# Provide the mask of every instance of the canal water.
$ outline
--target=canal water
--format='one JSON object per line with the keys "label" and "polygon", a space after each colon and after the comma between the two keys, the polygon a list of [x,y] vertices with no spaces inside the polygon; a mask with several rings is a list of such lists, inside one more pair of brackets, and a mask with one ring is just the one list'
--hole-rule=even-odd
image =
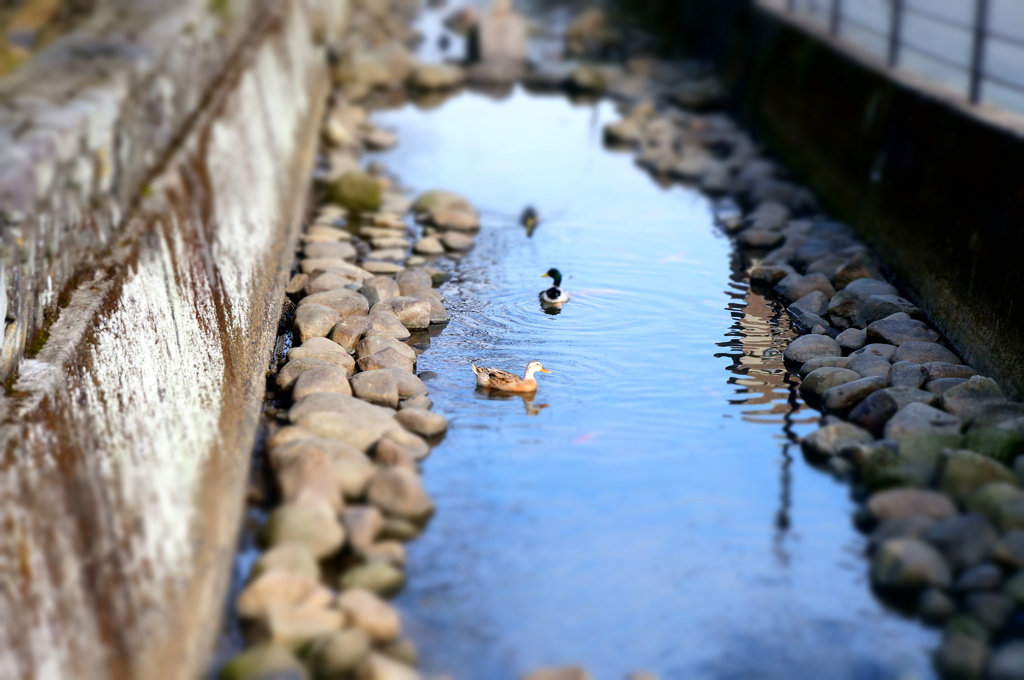
{"label": "canal water", "polygon": [[[429,111],[410,106],[375,114],[375,123],[398,131],[402,144],[379,158],[413,191],[444,187],[467,196],[485,215],[475,250],[451,266],[452,280],[442,287],[453,319],[419,360],[437,410],[450,418],[450,431],[425,464],[425,482],[439,509],[423,535],[409,546],[409,584],[396,601],[427,673],[504,680],[544,665],[581,664],[600,680],[648,669],[668,678],[928,678],[939,634],[886,608],[871,592],[863,538],[853,527],[849,487],[805,463],[794,440],[816,427],[816,413],[801,404],[780,355],[793,331],[779,304],[750,291],[735,268],[732,245],[714,224],[715,206],[693,189],[659,186],[633,164],[632,156],[603,149],[601,128],[617,116],[612,104],[574,105],[561,96],[534,96],[518,90],[502,100],[468,91]],[[471,362],[520,372],[531,359],[549,367],[534,398],[488,396],[475,390]],[[537,299],[549,267],[560,268],[572,299],[558,315],[545,314]],[[543,220],[531,236],[517,221],[525,205],[535,206]]]}

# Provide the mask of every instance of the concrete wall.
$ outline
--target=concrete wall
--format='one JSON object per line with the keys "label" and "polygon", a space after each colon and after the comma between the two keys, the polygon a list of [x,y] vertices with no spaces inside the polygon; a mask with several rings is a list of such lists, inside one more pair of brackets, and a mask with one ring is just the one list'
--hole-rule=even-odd
{"label": "concrete wall", "polygon": [[[26,114],[0,168],[0,195],[9,219],[3,228],[7,318],[4,357],[11,381],[0,403],[0,610],[0,678],[193,678],[201,675],[216,633],[237,536],[265,377],[300,222],[329,83],[325,48],[313,39],[341,35],[346,5],[342,0],[202,3],[153,3],[139,33],[121,34],[123,15],[106,27],[126,40],[109,71],[90,71],[90,86],[69,97],[47,98],[38,113]],[[30,105],[48,74],[61,83],[74,58],[57,52],[54,64],[29,64],[16,84],[0,83],[0,96]],[[111,34],[91,23],[86,34],[68,37],[103,52]],[[38,149],[24,139],[25,131],[37,130]],[[123,50],[138,57],[121,64]]]}
{"label": "concrete wall", "polygon": [[[1024,395],[1024,320],[1019,299],[1024,282],[1024,269],[1018,262],[1024,243],[1024,120],[997,108],[968,108],[957,95],[907,73],[893,74],[854,47],[835,43],[812,27],[800,25],[772,7],[780,2],[754,2],[730,24],[709,30],[726,49],[721,64],[738,108],[776,152],[837,216],[853,224],[892,269],[903,292],[929,314],[937,327],[970,364],[996,377],[1011,394]],[[705,6],[709,3],[695,0],[678,6],[685,15],[688,5]]]}

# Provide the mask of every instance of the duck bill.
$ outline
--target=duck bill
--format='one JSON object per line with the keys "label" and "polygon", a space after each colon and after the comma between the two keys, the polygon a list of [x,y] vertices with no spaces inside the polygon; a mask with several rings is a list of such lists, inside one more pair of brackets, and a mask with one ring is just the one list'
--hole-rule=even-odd
{"label": "duck bill", "polygon": [[541,372],[549,374],[552,372],[547,369],[543,368],[539,368],[541,369],[537,369]]}
{"label": "duck bill", "polygon": [[548,278],[550,275],[546,273],[544,274],[542,274],[542,278]]}

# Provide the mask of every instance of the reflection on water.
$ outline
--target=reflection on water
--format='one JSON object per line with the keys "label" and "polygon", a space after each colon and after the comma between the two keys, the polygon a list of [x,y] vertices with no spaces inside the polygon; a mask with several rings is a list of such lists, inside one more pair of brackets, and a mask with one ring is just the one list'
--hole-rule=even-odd
{"label": "reflection on water", "polygon": [[[615,116],[612,106],[576,107],[559,97],[539,98],[517,92],[503,103],[464,93],[433,112],[410,107],[377,115],[377,122],[400,130],[402,145],[380,158],[414,189],[447,188],[467,195],[486,215],[476,249],[451,266],[452,278],[443,288],[453,319],[419,359],[420,368],[438,374],[428,382],[436,409],[451,419],[450,431],[425,468],[425,480],[439,508],[426,533],[409,547],[410,583],[397,600],[427,672],[463,678],[510,678],[544,664],[581,663],[601,680],[648,668],[667,678],[827,678],[932,677],[927,654],[937,635],[886,610],[869,592],[862,538],[851,526],[852,504],[843,485],[794,458],[793,441],[816,426],[816,415],[799,401],[780,354],[793,331],[781,307],[750,289],[733,267],[730,243],[713,225],[713,207],[703,196],[679,187],[663,189],[632,165],[632,158],[602,149],[601,125]],[[550,369],[531,400],[478,394],[469,362],[517,369],[535,358]],[[563,285],[573,299],[554,317],[537,306],[537,274],[553,266],[568,274]],[[534,205],[545,221],[529,238],[518,220],[523,205]]]}
{"label": "reflection on water", "polygon": [[520,395],[505,393],[478,387],[476,390],[477,395],[482,399],[504,401],[512,401],[517,399],[521,400],[524,408],[525,415],[534,416],[539,415],[543,409],[549,408],[549,404],[545,403],[535,403],[535,399],[534,395]]}

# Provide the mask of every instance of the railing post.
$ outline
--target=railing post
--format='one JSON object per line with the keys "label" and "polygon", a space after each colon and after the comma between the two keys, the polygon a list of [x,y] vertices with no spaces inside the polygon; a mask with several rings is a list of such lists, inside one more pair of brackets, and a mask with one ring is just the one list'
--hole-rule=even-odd
{"label": "railing post", "polygon": [[985,68],[985,50],[987,38],[989,9],[989,0],[975,0],[975,12],[972,51],[970,67],[969,100],[971,104],[978,104],[981,99]]}
{"label": "railing post", "polygon": [[842,0],[832,0],[830,20],[830,26],[829,28],[831,35],[836,36],[839,34],[842,14]]}
{"label": "railing post", "polygon": [[904,6],[904,0],[892,0],[890,20],[888,52],[888,65],[891,67],[896,67],[898,62],[899,52],[902,40],[902,25]]}

